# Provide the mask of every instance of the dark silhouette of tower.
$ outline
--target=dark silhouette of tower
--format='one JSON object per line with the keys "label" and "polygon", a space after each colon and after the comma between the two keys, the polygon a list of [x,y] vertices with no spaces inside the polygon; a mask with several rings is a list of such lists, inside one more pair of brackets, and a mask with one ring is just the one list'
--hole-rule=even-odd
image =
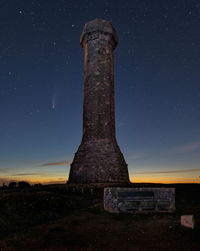
{"label": "dark silhouette of tower", "polygon": [[83,133],[82,140],[71,166],[68,183],[129,183],[128,167],[117,143],[115,135],[115,120],[114,97],[114,72],[113,51],[117,45],[118,41],[118,38],[114,29],[111,23],[100,19],[96,19],[85,24],[80,40],[80,42],[85,51],[84,70],[84,93],[83,116]]}

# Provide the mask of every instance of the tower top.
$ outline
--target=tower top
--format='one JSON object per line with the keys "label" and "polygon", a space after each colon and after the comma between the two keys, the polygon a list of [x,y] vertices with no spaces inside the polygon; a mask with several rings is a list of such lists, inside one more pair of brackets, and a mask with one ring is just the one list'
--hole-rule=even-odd
{"label": "tower top", "polygon": [[93,20],[86,23],[84,27],[83,31],[80,38],[80,44],[81,44],[83,48],[88,41],[98,39],[106,41],[112,44],[114,50],[118,43],[118,38],[115,30],[111,23],[108,21],[96,18],[96,19]]}

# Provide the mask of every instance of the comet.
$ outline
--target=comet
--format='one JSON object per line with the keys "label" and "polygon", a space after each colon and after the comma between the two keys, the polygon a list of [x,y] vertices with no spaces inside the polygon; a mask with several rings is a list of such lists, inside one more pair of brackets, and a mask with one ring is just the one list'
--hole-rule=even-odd
{"label": "comet", "polygon": [[57,96],[53,95],[52,100],[52,109],[55,109],[56,105],[56,97]]}

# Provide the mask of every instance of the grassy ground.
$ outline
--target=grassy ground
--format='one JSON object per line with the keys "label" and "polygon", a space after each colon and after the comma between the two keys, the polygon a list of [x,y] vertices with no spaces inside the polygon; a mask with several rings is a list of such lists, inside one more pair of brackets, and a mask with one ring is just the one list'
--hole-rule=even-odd
{"label": "grassy ground", "polygon": [[[66,186],[47,186],[38,189],[34,188],[22,190],[15,190],[8,192],[0,192],[0,250],[18,250],[22,251],[31,250],[173,250],[199,250],[200,244],[200,185],[184,184],[180,185],[173,185],[176,189],[176,212],[172,214],[152,214],[142,215],[120,214],[121,215],[107,213],[103,209],[103,192],[102,188],[92,188],[87,187],[74,189]],[[181,227],[180,222],[180,216],[184,214],[194,214],[196,226],[193,230]],[[135,187],[141,186],[154,187],[159,185],[145,184],[134,184]]]}

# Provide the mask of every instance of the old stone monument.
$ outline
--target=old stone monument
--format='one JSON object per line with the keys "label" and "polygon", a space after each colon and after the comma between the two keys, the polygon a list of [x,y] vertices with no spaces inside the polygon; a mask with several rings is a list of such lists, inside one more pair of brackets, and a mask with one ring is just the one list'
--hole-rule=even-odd
{"label": "old stone monument", "polygon": [[83,134],[81,143],[71,165],[68,183],[129,183],[129,178],[127,165],[117,143],[115,133],[115,119],[114,96],[114,68],[113,52],[118,43],[118,39],[115,30],[110,22],[100,19],[96,19],[85,24],[80,40],[80,42],[85,51],[84,68],[84,93],[83,116]]}

